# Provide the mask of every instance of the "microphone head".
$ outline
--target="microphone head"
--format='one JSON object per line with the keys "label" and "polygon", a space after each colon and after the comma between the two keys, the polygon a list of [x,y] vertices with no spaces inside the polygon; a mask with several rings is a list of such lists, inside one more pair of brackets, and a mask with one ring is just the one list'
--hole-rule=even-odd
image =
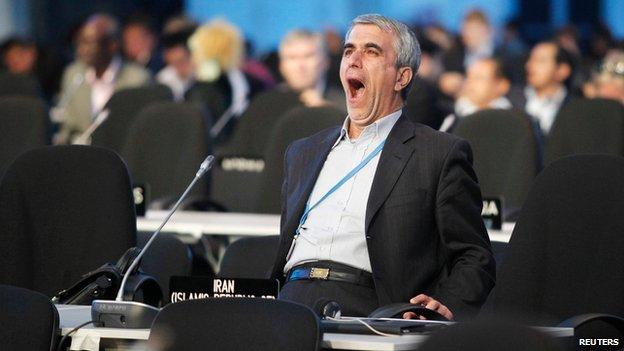
{"label": "microphone head", "polygon": [[324,319],[328,317],[331,318],[340,318],[341,314],[341,309],[340,305],[336,302],[327,298],[319,298],[315,303],[313,307],[314,312],[320,317]]}
{"label": "microphone head", "polygon": [[196,175],[196,177],[200,177],[204,175],[212,166],[213,160],[214,162],[214,156],[212,155],[210,155],[206,157],[206,158],[201,164],[199,169]]}

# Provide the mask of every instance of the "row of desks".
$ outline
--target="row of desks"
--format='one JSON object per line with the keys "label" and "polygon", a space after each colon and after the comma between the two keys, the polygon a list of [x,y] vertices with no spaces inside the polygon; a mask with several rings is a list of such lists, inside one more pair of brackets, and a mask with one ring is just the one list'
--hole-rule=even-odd
{"label": "row of desks", "polygon": [[[175,213],[162,231],[173,232],[189,236],[193,239],[198,240],[204,235],[254,236],[273,235],[279,235],[280,215],[265,214],[231,213],[207,212],[180,211]],[[155,231],[166,216],[167,211],[148,211],[145,217],[137,217],[137,231]],[[488,230],[491,241],[508,243],[515,223],[504,223],[502,230]]]}
{"label": "row of desks", "polygon": [[[323,333],[322,346],[325,349],[354,350],[414,350],[427,339],[427,334],[411,334],[398,336],[386,336],[351,334]],[[107,341],[125,341],[130,350],[143,350],[150,333],[150,329],[131,329],[97,328],[90,325],[80,329],[72,335],[70,350],[86,350],[95,351],[100,350],[100,346]],[[60,319],[61,334],[65,335],[77,326],[91,319],[90,312],[91,306],[57,305]],[[570,328],[547,328],[539,327],[540,330],[554,337],[569,337],[574,335],[574,330]],[[113,350],[120,350],[119,346],[114,346]],[[414,320],[414,323],[422,322]]]}

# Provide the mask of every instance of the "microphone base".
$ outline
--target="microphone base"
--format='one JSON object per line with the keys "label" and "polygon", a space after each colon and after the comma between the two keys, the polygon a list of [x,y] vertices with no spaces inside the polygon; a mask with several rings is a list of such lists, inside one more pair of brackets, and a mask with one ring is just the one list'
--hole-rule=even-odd
{"label": "microphone base", "polygon": [[159,308],[139,302],[127,301],[95,300],[92,303],[91,314],[92,320],[100,323],[102,327],[111,328],[149,329],[160,310]]}

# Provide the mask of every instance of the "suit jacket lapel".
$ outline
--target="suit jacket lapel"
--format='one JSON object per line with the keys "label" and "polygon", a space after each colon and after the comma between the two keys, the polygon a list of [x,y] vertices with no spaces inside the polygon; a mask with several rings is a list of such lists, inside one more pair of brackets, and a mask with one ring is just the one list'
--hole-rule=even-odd
{"label": "suit jacket lapel", "polygon": [[297,201],[293,207],[289,207],[287,211],[288,218],[286,224],[287,234],[293,236],[298,225],[306,204],[326,159],[338,137],[341,129],[337,128],[336,132],[330,133],[318,147],[310,150],[308,154],[302,157],[305,163],[310,162],[307,164],[298,164],[298,166],[302,166],[300,175],[302,176],[301,186],[295,190],[298,193],[293,194]]}
{"label": "suit jacket lapel", "polygon": [[414,135],[414,125],[407,117],[404,110],[402,114],[389,134],[380,157],[375,174],[367,204],[365,222],[365,231],[369,235],[368,230],[372,219],[386,199],[397,181],[414,150],[413,144],[407,143]]}

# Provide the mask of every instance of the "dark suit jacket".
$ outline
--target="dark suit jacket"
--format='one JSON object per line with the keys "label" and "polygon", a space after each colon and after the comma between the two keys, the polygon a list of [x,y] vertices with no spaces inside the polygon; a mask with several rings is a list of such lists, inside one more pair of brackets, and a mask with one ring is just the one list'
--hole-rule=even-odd
{"label": "dark suit jacket", "polygon": [[[368,201],[365,219],[365,232],[375,286],[380,305],[406,301],[423,292],[442,302],[459,318],[476,313],[495,283],[495,265],[488,236],[480,215],[482,202],[479,186],[472,165],[472,156],[469,144],[456,136],[436,131],[426,126],[414,123],[404,114],[396,123],[389,135],[379,161]],[[306,203],[326,158],[340,131],[340,127],[334,127],[293,143],[287,148],[285,160],[285,179],[282,190],[281,239],[272,277],[283,280],[283,270],[292,239]]]}

